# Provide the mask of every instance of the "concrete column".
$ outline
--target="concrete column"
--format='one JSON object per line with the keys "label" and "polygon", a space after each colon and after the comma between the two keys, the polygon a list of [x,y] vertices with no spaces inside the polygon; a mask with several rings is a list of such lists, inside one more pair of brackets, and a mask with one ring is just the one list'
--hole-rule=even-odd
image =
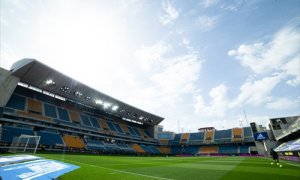
{"label": "concrete column", "polygon": [[19,81],[19,78],[16,77],[12,75],[11,76],[11,72],[2,68],[0,68],[0,107],[5,107],[7,103],[14,91]]}

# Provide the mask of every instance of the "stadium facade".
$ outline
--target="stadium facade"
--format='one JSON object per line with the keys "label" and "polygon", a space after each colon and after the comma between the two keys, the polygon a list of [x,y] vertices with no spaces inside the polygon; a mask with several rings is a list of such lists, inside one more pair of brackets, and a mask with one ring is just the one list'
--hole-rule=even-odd
{"label": "stadium facade", "polygon": [[[5,152],[12,146],[14,138],[22,135],[39,136],[38,150],[53,151],[70,151],[96,153],[121,154],[190,155],[239,155],[266,154],[271,147],[276,147],[285,142],[299,138],[299,116],[291,118],[289,126],[283,123],[284,128],[292,128],[288,133],[278,129],[277,121],[270,120],[271,124],[268,131],[254,123],[247,127],[239,127],[223,130],[217,130],[213,128],[203,128],[193,133],[182,133],[164,132],[160,124],[164,118],[132,106],[96,90],[36,60],[32,59],[22,59],[14,64],[10,71],[0,68],[0,142],[1,150]],[[298,125],[298,129],[295,134],[293,127]],[[298,124],[291,126],[296,121]],[[30,141],[24,142],[30,145]]]}

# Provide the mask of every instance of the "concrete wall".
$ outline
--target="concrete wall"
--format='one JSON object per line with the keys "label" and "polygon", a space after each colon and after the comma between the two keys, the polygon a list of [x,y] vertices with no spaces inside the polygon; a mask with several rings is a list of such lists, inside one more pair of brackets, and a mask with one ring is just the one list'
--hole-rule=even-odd
{"label": "concrete wall", "polygon": [[11,72],[6,70],[2,68],[0,68],[0,107],[5,107],[8,101],[15,89],[19,81],[19,78],[15,77],[16,76],[11,75]]}

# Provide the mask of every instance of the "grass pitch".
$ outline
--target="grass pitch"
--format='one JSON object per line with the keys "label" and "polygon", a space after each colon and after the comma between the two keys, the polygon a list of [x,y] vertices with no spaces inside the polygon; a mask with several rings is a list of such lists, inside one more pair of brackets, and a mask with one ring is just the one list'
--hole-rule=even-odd
{"label": "grass pitch", "polygon": [[270,164],[271,160],[266,158],[248,157],[136,157],[114,156],[86,155],[58,154],[40,154],[38,155],[49,159],[53,159],[73,164],[80,166],[80,168],[62,176],[58,179],[66,180],[85,179],[107,179],[111,180],[116,179],[126,179],[131,180],[140,179],[138,180],[147,179],[176,180],[197,180],[206,179],[210,180],[223,179],[259,180],[260,179],[264,180],[269,179],[275,180],[276,179],[281,180],[285,179],[294,180],[300,180],[300,164],[287,161],[281,161],[283,167],[273,166]]}

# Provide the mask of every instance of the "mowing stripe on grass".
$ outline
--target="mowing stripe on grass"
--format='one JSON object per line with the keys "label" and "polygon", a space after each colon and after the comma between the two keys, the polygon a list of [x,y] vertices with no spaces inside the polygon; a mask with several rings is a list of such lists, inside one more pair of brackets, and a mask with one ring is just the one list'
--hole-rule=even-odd
{"label": "mowing stripe on grass", "polygon": [[292,166],[300,167],[300,165],[289,163],[284,163]]}
{"label": "mowing stripe on grass", "polygon": [[90,164],[80,162],[69,160],[64,159],[66,160],[64,161],[68,161],[81,164],[94,167],[100,168],[113,171],[123,173],[135,175],[140,176],[152,178],[156,179],[167,180],[173,180],[175,179],[165,178],[154,176],[146,175],[132,172],[119,170],[108,168],[100,166],[98,166]]}

